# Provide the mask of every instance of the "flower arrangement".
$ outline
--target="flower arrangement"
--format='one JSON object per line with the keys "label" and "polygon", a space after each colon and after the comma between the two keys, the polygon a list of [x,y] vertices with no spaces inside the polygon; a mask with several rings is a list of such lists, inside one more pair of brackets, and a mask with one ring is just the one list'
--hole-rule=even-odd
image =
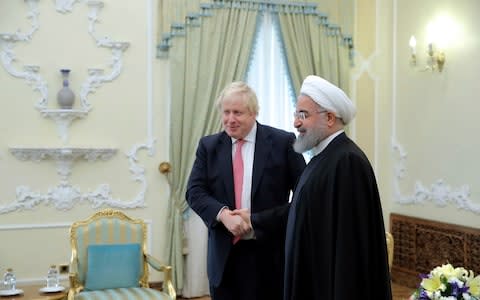
{"label": "flower arrangement", "polygon": [[419,287],[410,298],[410,300],[480,300],[480,275],[475,277],[473,271],[468,271],[461,267],[454,268],[451,264],[446,264],[435,268],[428,274],[421,274],[422,280]]}

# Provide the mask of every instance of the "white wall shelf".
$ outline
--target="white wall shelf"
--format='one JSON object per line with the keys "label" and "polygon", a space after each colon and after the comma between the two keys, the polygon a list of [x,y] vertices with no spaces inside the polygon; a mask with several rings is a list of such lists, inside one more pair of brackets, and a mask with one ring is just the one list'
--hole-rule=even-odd
{"label": "white wall shelf", "polygon": [[87,148],[73,147],[10,147],[11,154],[21,161],[30,161],[39,162],[45,160],[54,160],[57,164],[57,172],[61,179],[57,186],[49,188],[47,193],[43,193],[34,192],[27,186],[18,186],[16,190],[17,200],[5,206],[0,206],[0,214],[22,209],[30,209],[44,201],[47,204],[53,204],[58,210],[69,210],[78,202],[88,200],[94,204],[94,206],[99,206],[111,200],[110,191],[110,187],[106,184],[101,184],[95,191],[82,194],[79,188],[72,185],[69,181],[69,177],[72,171],[72,166],[75,161],[82,160],[89,162],[104,161],[110,159],[117,153],[117,149],[113,148],[97,148],[91,147]]}
{"label": "white wall shelf", "polygon": [[74,147],[44,148],[37,148],[11,147],[10,152],[19,160],[25,161],[29,160],[38,162],[42,160],[51,159],[57,161],[57,173],[61,176],[62,182],[68,182],[68,178],[71,173],[72,166],[74,161],[82,159],[90,162],[94,162],[98,160],[109,160],[117,151],[117,149],[111,148],[78,148]]}

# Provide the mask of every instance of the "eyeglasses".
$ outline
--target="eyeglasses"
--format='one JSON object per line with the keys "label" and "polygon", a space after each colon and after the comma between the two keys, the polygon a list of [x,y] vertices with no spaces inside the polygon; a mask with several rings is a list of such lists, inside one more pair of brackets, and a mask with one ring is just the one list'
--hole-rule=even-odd
{"label": "eyeglasses", "polygon": [[[310,113],[306,111],[302,111],[296,112],[296,110],[293,114],[294,119],[298,119],[303,121],[303,120],[307,119],[310,115]],[[323,110],[319,111],[315,111],[315,113],[322,113],[329,112],[326,110]]]}

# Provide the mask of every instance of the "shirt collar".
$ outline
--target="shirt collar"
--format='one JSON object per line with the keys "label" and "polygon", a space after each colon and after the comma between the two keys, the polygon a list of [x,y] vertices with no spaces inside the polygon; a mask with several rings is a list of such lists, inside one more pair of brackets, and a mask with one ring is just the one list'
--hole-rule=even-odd
{"label": "shirt collar", "polygon": [[[255,143],[256,134],[257,130],[257,123],[255,122],[251,130],[243,140],[247,141],[245,142]],[[236,138],[231,137],[232,144],[235,144],[237,140],[238,139],[234,139]]]}
{"label": "shirt collar", "polygon": [[316,146],[313,149],[312,147],[312,152],[313,156],[315,156],[322,152],[328,145],[333,139],[345,131],[342,129],[332,134],[323,140]]}

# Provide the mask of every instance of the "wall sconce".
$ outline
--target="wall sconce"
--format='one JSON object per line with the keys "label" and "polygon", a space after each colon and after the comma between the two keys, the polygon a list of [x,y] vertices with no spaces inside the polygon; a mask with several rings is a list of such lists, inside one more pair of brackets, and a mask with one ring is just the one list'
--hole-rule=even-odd
{"label": "wall sconce", "polygon": [[445,55],[443,51],[439,50],[435,51],[433,43],[429,43],[428,46],[428,54],[427,67],[433,71],[437,69],[440,72],[442,72],[444,64],[445,64]]}
{"label": "wall sconce", "polygon": [[[418,69],[421,71],[429,71],[433,72],[435,71],[442,72],[446,61],[445,51],[446,47],[452,47],[453,43],[459,40],[461,35],[458,24],[452,20],[448,15],[440,15],[428,23],[426,29],[426,61],[425,66]],[[410,65],[416,67],[419,61],[416,50],[417,42],[416,38],[412,35],[409,41],[409,45],[411,54]]]}
{"label": "wall sconce", "polygon": [[[420,70],[423,71],[435,71],[442,72],[444,65],[446,60],[444,52],[440,50],[436,50],[433,42],[429,42],[426,53],[427,53],[427,61],[425,67]],[[417,41],[416,43],[416,39],[413,35],[410,38],[409,43],[411,54],[410,63],[413,67],[417,65],[416,47]]]}

